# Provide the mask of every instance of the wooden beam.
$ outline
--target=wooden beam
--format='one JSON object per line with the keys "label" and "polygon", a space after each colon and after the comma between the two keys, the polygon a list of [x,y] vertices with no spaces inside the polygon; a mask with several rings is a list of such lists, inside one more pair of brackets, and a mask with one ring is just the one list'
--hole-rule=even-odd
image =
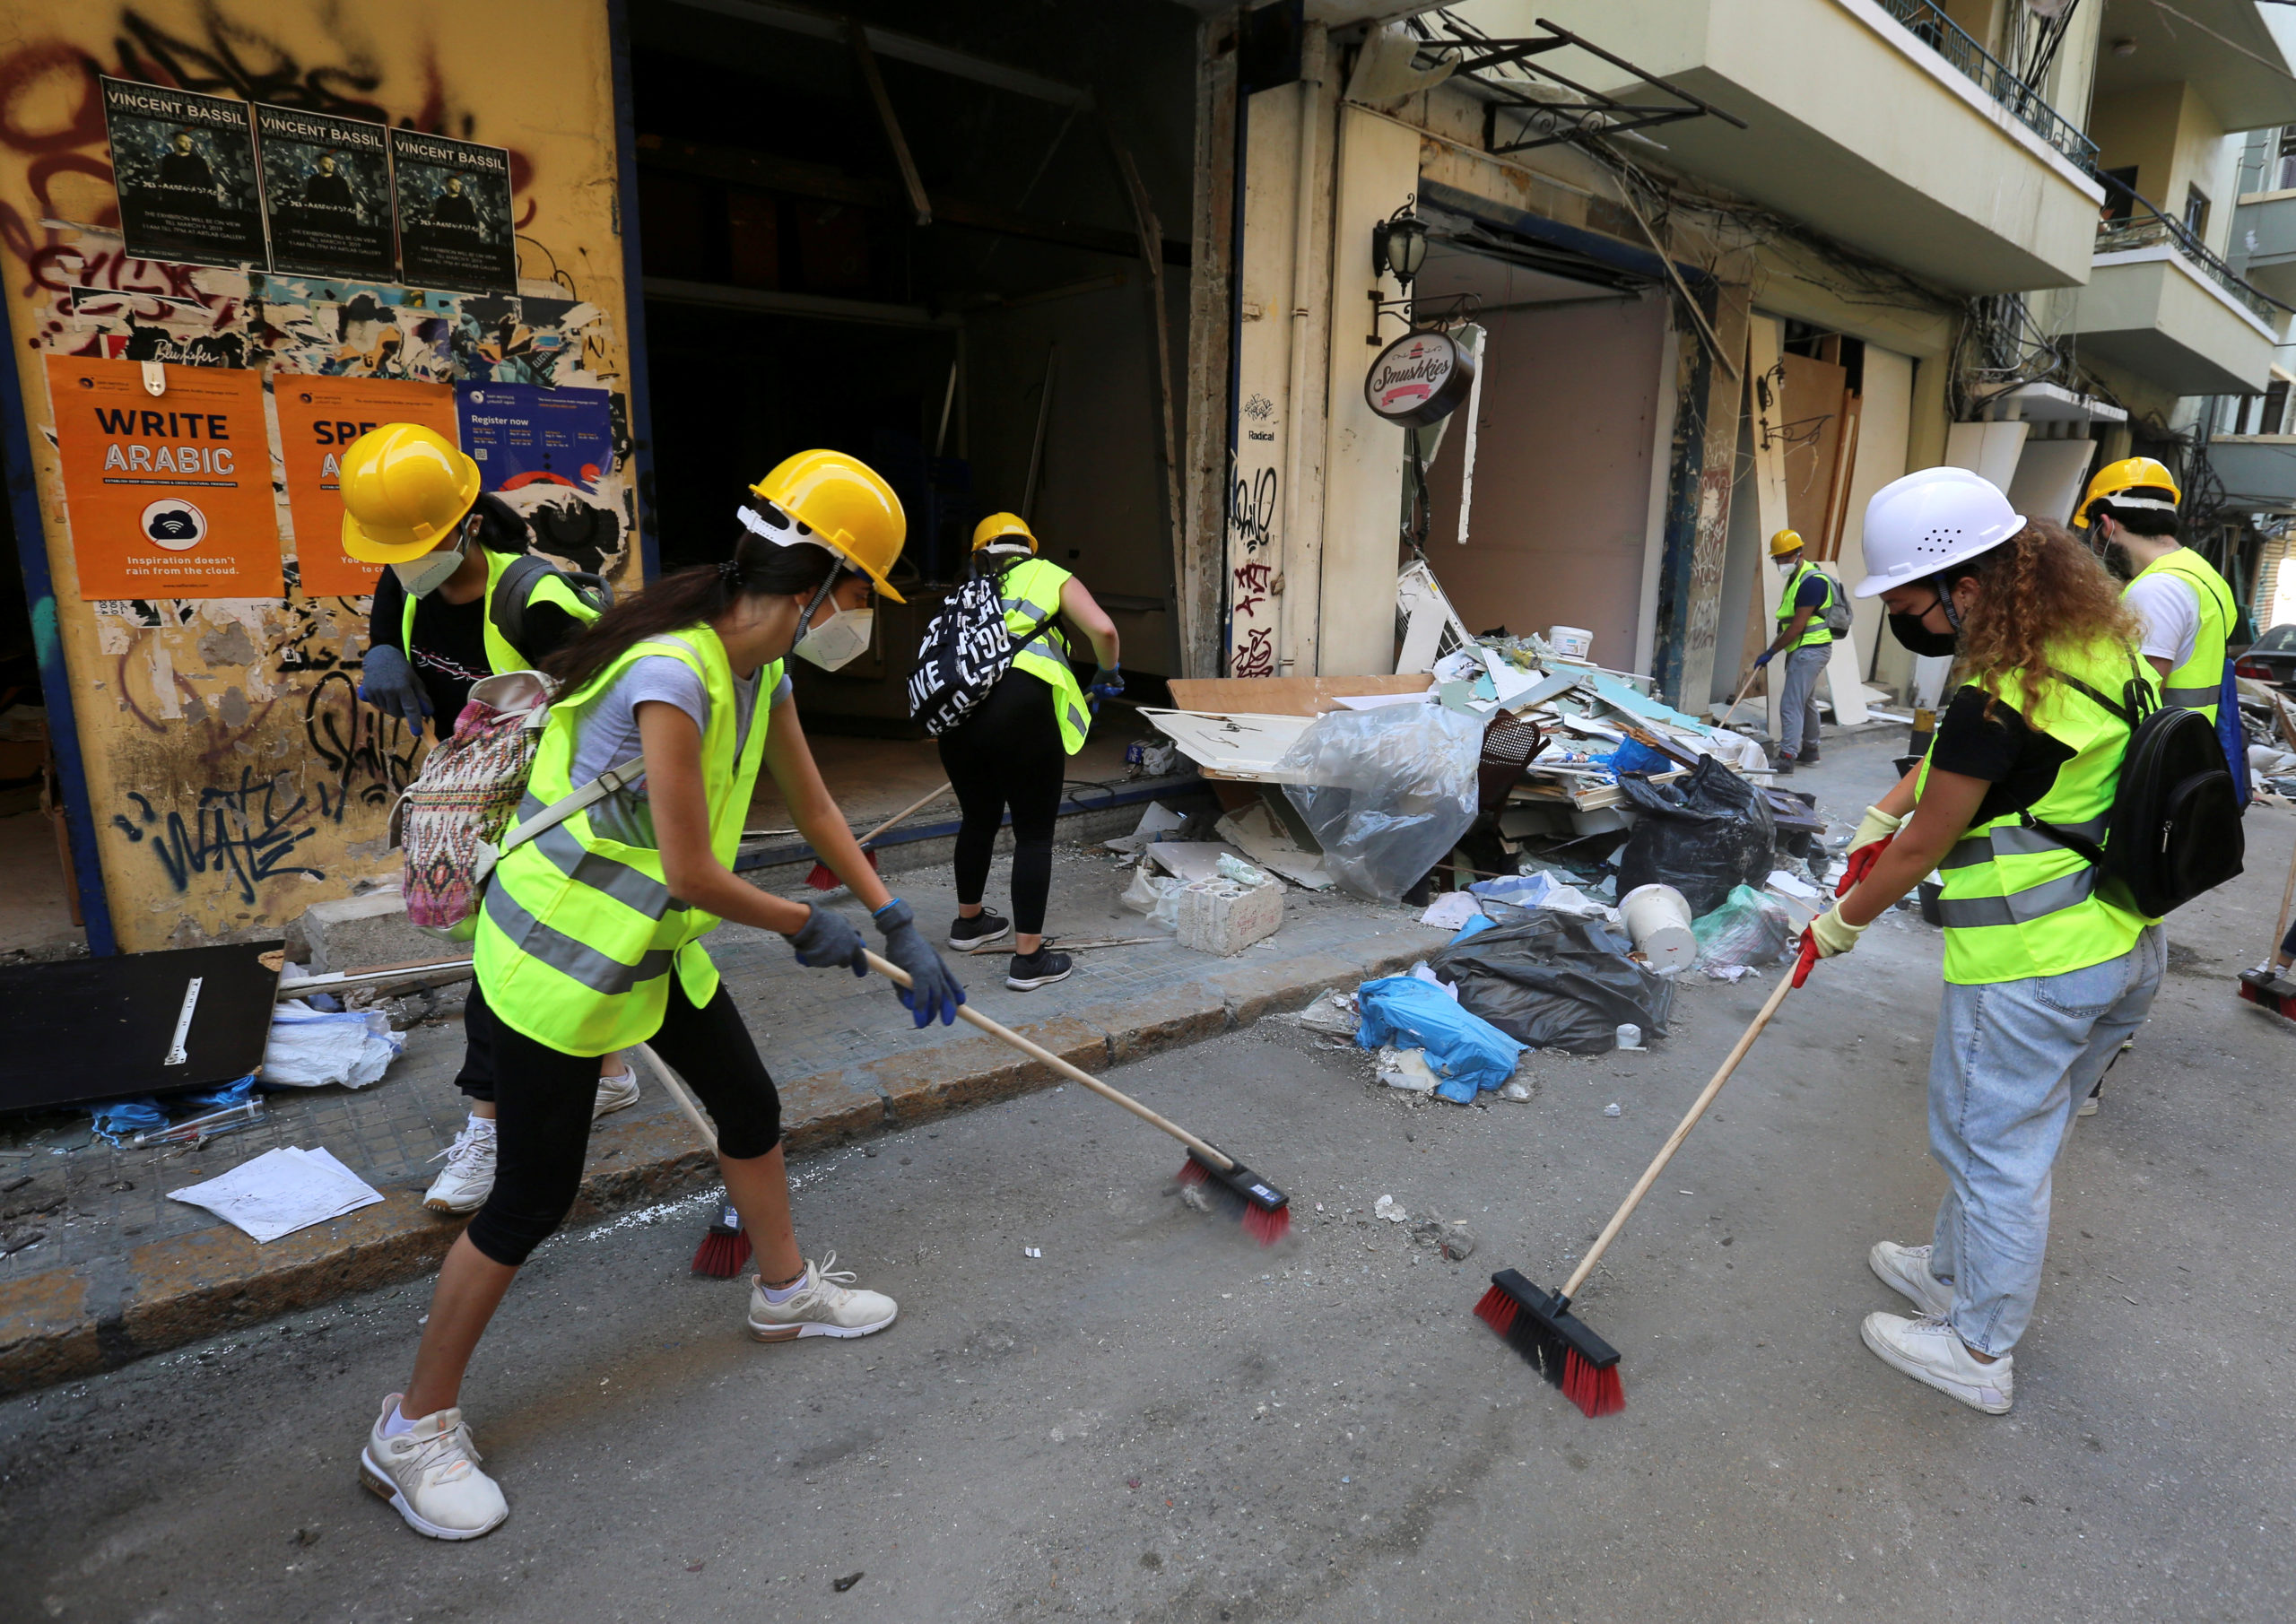
{"label": "wooden beam", "polygon": [[867,30],[859,23],[851,23],[848,30],[849,46],[896,161],[918,226],[933,224],[932,208],[867,38]]}

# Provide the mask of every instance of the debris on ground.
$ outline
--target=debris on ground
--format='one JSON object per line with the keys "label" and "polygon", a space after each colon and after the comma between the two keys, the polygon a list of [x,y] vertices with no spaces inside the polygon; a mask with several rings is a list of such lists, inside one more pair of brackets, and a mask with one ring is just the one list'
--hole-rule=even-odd
{"label": "debris on ground", "polygon": [[1672,984],[1634,957],[1631,942],[1603,921],[1566,917],[1544,910],[1516,912],[1515,922],[1462,935],[1430,960],[1434,972],[1457,989],[1462,1012],[1473,1013],[1519,1045],[1598,1055],[1617,1047],[1618,1027],[1628,1022],[1654,1036],[1665,1037],[1673,998]]}
{"label": "debris on ground", "polygon": [[338,1084],[356,1090],[377,1081],[405,1046],[406,1039],[380,1010],[326,1013],[290,1000],[276,1008],[259,1078],[266,1086],[314,1087]]}
{"label": "debris on ground", "polygon": [[1398,1048],[1392,1046],[1381,1046],[1376,1053],[1376,1071],[1378,1080],[1387,1086],[1415,1093],[1432,1094],[1440,1081],[1428,1064],[1424,1050],[1420,1048]]}
{"label": "debris on ground", "polygon": [[1331,988],[1320,994],[1295,1017],[1299,1023],[1311,1030],[1331,1036],[1353,1038],[1360,1027],[1361,1020],[1354,994]]}
{"label": "debris on ground", "polygon": [[1692,921],[1692,930],[1699,945],[1697,967],[1716,978],[1726,978],[1718,973],[1773,964],[1795,942],[1799,929],[1785,905],[1770,895],[1744,884],[1735,887],[1720,905]]}
{"label": "debris on ground", "polygon": [[1409,1215],[1406,1210],[1394,1200],[1391,1194],[1382,1194],[1374,1203],[1373,1210],[1375,1216],[1397,1224],[1408,1221]]}
{"label": "debris on ground", "polygon": [[1512,1076],[1525,1046],[1463,1006],[1449,988],[1406,976],[1384,977],[1364,983],[1357,992],[1362,1020],[1357,1043],[1368,1050],[1383,1046],[1423,1051],[1428,1067],[1439,1079],[1432,1092],[1453,1103],[1466,1104],[1482,1091],[1498,1091]]}

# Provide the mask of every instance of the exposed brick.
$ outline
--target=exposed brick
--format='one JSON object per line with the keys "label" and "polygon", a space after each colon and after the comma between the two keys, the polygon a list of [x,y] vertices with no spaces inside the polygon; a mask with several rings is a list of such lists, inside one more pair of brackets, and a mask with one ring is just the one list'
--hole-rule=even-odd
{"label": "exposed brick", "polygon": [[0,1393],[13,1392],[65,1380],[100,1368],[104,1361],[99,1344],[96,1320],[86,1301],[86,1281],[75,1271],[59,1266],[0,1286]]}

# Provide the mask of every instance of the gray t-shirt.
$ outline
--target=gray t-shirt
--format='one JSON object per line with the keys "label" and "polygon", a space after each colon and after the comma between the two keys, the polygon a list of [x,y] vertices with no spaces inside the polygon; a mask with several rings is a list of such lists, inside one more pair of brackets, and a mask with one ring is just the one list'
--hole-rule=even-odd
{"label": "gray t-shirt", "polygon": [[[701,676],[674,655],[646,656],[632,663],[582,717],[576,734],[570,780],[578,788],[616,764],[643,754],[635,708],[648,701],[670,703],[691,717],[705,736],[709,722],[709,698]],[[642,778],[590,808],[589,818],[595,832],[626,845],[656,847],[646,782]],[[753,716],[758,684],[754,673],[750,679],[733,679],[737,708],[735,751],[737,759],[745,746]],[[788,677],[784,673],[769,704],[779,705],[792,690]]]}

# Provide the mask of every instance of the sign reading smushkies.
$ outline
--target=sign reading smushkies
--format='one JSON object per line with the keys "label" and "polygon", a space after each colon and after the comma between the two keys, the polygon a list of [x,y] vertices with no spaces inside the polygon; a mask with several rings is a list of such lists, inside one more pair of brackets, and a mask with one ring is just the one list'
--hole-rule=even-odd
{"label": "sign reading smushkies", "polygon": [[346,448],[363,434],[387,422],[413,422],[433,429],[453,442],[457,437],[455,393],[450,385],[413,380],[327,376],[301,376],[274,372],[274,398],[295,541],[300,587],[306,597],[362,596],[372,593],[382,566],[350,558],[340,544],[344,511],[340,492],[340,462]]}
{"label": "sign reading smushkies", "polygon": [[126,252],[132,258],[262,269],[267,262],[259,179],[248,103],[104,76],[100,82]]}
{"label": "sign reading smushkies", "polygon": [[1412,427],[1426,427],[1444,418],[1467,397],[1476,369],[1473,355],[1440,330],[1409,333],[1383,350],[1372,364],[1365,384],[1365,397],[1372,411],[1387,421]]}
{"label": "sign reading smushkies", "polygon": [[161,395],[146,392],[144,362],[49,354],[47,366],[80,594],[86,599],[220,598],[277,597],[283,590],[283,573],[260,374],[253,369],[165,365]]}

